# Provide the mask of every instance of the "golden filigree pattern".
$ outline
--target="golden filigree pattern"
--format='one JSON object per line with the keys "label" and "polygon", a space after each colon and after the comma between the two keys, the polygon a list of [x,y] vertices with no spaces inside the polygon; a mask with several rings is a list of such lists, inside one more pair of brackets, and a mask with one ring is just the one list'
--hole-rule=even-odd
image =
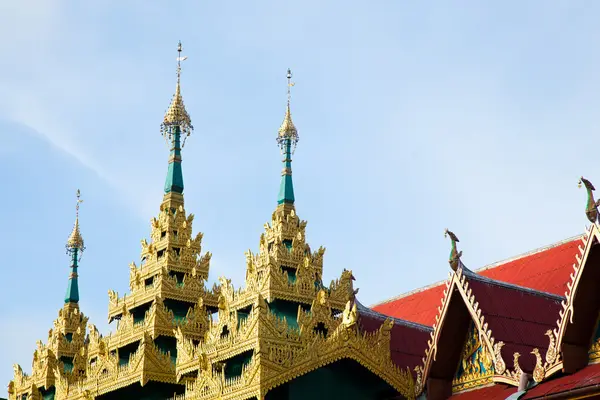
{"label": "golden filigree pattern", "polygon": [[461,361],[456,376],[453,381],[453,392],[457,392],[486,384],[490,383],[494,374],[494,364],[493,356],[487,348],[480,340],[479,333],[474,324],[471,322],[466,340],[461,353]]}
{"label": "golden filigree pattern", "polygon": [[[288,325],[287,321],[270,312],[264,299],[260,295],[250,314],[240,325],[241,329],[232,328],[224,338],[222,327],[236,321],[234,316],[211,327],[206,342],[194,346],[183,338],[177,352],[187,351],[186,359],[194,361],[198,376],[194,382],[188,384],[185,396],[178,396],[177,399],[241,399],[254,396],[261,398],[271,389],[310,371],[344,358],[353,359],[389,383],[407,398],[413,398],[414,382],[409,371],[392,364],[390,353],[390,340],[393,323],[391,319],[385,320],[379,330],[371,333],[361,333],[353,316],[357,308],[348,301],[346,323],[329,312],[331,307],[324,291],[312,303],[311,314],[299,309],[299,328]],[[225,366],[233,355],[253,351],[248,363],[244,364],[239,375],[235,377],[226,377]],[[327,334],[313,328],[319,323],[331,329]],[[181,362],[178,357],[178,374],[191,371],[180,371]]]}

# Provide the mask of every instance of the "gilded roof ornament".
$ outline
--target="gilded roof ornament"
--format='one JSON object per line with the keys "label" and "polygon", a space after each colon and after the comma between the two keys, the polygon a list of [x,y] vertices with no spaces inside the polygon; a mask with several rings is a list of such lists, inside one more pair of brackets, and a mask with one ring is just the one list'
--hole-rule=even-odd
{"label": "gilded roof ornament", "polygon": [[456,243],[460,242],[455,234],[447,229],[445,229],[444,236],[447,237],[449,236],[451,240],[451,252],[449,258],[449,263],[452,269],[452,270],[456,271],[460,263],[461,263],[460,258],[462,255],[462,251],[457,251],[457,247]]}
{"label": "gilded roof ornament", "polygon": [[161,133],[169,142],[178,126],[183,139],[182,147],[185,142],[185,139],[192,133],[193,129],[190,117],[185,108],[181,92],[180,84],[181,72],[181,62],[186,60],[188,56],[181,56],[182,46],[180,41],[178,44],[177,71],[177,77],[176,90],[169,107],[164,117],[163,122],[161,125]]}
{"label": "gilded roof ornament", "polygon": [[71,251],[77,249],[81,252],[85,249],[83,239],[80,233],[78,218],[79,209],[80,203],[84,202],[80,197],[80,190],[77,190],[76,214],[76,218],[74,226],[72,231],[67,241],[66,248],[67,246],[67,251]]}
{"label": "gilded roof ornament", "polygon": [[591,182],[583,177],[580,178],[578,185],[581,189],[582,184],[585,186],[587,193],[586,215],[589,221],[593,223],[596,223],[598,219],[598,206],[600,206],[600,200],[595,201],[594,197],[593,192],[595,188]]}
{"label": "gilded roof ornament", "polygon": [[291,87],[295,85],[295,83],[291,82],[292,74],[291,70],[288,68],[286,77],[288,81],[287,88],[287,104],[285,116],[283,121],[278,131],[277,141],[283,152],[285,145],[285,141],[290,140],[294,150],[299,138],[298,133],[296,128],[292,120],[290,107],[291,95]]}

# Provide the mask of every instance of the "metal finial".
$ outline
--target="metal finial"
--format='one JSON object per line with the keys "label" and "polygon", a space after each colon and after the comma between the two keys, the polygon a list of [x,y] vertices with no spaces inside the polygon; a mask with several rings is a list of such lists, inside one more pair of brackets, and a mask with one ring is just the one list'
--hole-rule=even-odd
{"label": "metal finial", "polygon": [[180,82],[181,78],[181,62],[186,60],[189,57],[181,55],[183,50],[181,42],[178,42],[177,73],[177,79],[176,90],[170,105],[164,117],[163,122],[161,125],[161,132],[170,146],[176,127],[179,127],[182,138],[181,148],[184,146],[186,138],[192,133],[193,129],[189,115],[185,108],[181,94]]}
{"label": "metal finial", "polygon": [[76,193],[77,200],[76,203],[76,218],[74,226],[70,235],[67,241],[67,251],[71,252],[77,249],[82,253],[85,248],[83,239],[80,233],[78,220],[79,210],[80,205],[83,201],[81,198],[80,190],[78,189]]}
{"label": "metal finial", "polygon": [[278,131],[277,141],[281,149],[282,153],[286,151],[286,141],[291,145],[291,153],[293,154],[297,143],[299,138],[297,130],[292,120],[291,115],[290,105],[291,99],[291,87],[295,85],[295,83],[291,82],[292,76],[291,69],[288,68],[286,76],[287,80],[287,104],[285,117],[283,122]]}
{"label": "metal finial", "polygon": [[177,64],[177,83],[179,86],[181,74],[181,61],[183,61],[188,58],[187,57],[183,57],[181,56],[182,50],[182,45],[181,41],[179,41],[177,51],[178,51]]}
{"label": "metal finial", "polygon": [[288,68],[286,77],[287,77],[288,82],[287,87],[287,100],[288,106],[290,105],[291,95],[291,87],[295,85],[295,83],[291,82],[292,76],[292,74],[291,69]]}
{"label": "metal finial", "polygon": [[81,197],[80,190],[78,189],[76,193],[77,200],[76,203],[76,218],[78,218],[79,209],[80,205],[83,201],[80,197]]}

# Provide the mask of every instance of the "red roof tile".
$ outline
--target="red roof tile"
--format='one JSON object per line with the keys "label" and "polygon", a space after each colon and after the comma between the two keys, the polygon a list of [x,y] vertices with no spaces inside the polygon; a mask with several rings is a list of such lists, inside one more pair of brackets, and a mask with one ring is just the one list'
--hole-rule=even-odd
{"label": "red roof tile", "polygon": [[600,364],[593,364],[595,365],[590,365],[579,371],[573,374],[546,381],[539,385],[529,390],[525,396],[521,399],[536,399],[553,394],[570,391],[574,389],[600,385]]}
{"label": "red roof tile", "polygon": [[433,287],[427,288],[423,290],[389,302],[380,304],[373,307],[375,311],[398,318],[430,326],[435,322],[435,317],[438,313],[437,308],[441,306],[441,302],[445,285],[441,284]]}
{"label": "red roof tile", "polygon": [[[581,236],[577,237],[507,261],[491,265],[477,271],[478,274],[497,280],[546,292],[564,296],[577,251]],[[426,325],[432,326],[443,296],[444,282],[397,298],[371,307],[375,311],[398,318]]]}
{"label": "red roof tile", "polygon": [[466,400],[479,400],[483,399],[490,400],[504,400],[511,395],[518,391],[516,387],[500,384],[496,384],[496,385],[485,387],[456,394],[452,395],[449,399]]}

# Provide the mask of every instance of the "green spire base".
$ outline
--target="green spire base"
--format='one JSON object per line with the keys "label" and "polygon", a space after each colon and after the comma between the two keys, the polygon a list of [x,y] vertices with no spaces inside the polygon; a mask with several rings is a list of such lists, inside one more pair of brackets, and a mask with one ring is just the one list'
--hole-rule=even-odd
{"label": "green spire base", "polygon": [[65,296],[65,303],[78,303],[79,299],[78,277],[77,270],[78,266],[77,262],[78,258],[78,248],[74,248],[69,250],[72,256],[72,266],[71,264],[72,271],[69,280]]}
{"label": "green spire base", "polygon": [[283,161],[283,167],[281,180],[279,193],[278,198],[278,204],[294,204],[295,200],[292,177],[291,160],[291,147],[292,141],[289,139],[285,139],[283,142],[284,153],[285,157]]}
{"label": "green spire base", "polygon": [[179,126],[175,125],[171,144],[172,146],[170,154],[168,170],[164,189],[165,193],[175,192],[176,193],[183,193],[184,188],[182,168],[181,161],[182,163],[181,154],[181,146],[180,142],[181,130]]}

